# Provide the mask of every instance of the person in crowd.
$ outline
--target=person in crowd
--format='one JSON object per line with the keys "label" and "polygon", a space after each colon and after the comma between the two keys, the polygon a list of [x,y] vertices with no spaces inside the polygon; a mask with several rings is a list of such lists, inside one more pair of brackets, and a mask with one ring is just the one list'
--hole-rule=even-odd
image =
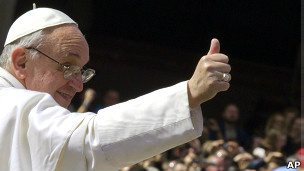
{"label": "person in crowd", "polygon": [[211,130],[209,130],[210,138],[212,140],[214,140],[220,137],[219,135],[223,135],[221,136],[226,140],[236,140],[240,146],[246,146],[247,144],[247,140],[248,136],[246,132],[242,129],[240,128],[238,124],[239,116],[239,108],[234,104],[228,104],[225,108],[223,114],[222,113],[223,122],[220,122],[218,125],[219,129],[221,133],[218,132],[218,128],[217,131]]}
{"label": "person in crowd", "polygon": [[177,161],[174,166],[172,171],[186,171],[187,169],[187,167],[183,161]]}
{"label": "person in crowd", "polygon": [[193,152],[193,153],[198,154],[201,152],[201,143],[199,139],[195,139],[189,142],[188,143]]}
{"label": "person in crowd", "polygon": [[285,156],[289,156],[295,154],[301,147],[301,125],[303,125],[304,124],[304,120],[302,118],[298,117],[292,120],[290,125],[288,129],[288,133],[286,145],[284,146],[282,151]]}
{"label": "person in crowd", "polygon": [[188,171],[201,171],[201,167],[198,161],[193,161],[188,165],[187,170]]}
{"label": "person in crowd", "polygon": [[120,102],[120,93],[116,90],[112,89],[108,89],[110,90],[107,90],[104,96],[103,95],[102,103],[98,103],[94,110],[96,113],[101,109],[114,105]]}
{"label": "person in crowd", "polygon": [[206,142],[202,145],[202,153],[204,157],[206,157],[210,155],[215,153],[218,150],[224,145],[224,140],[216,140],[212,141],[210,140]]}
{"label": "person in crowd", "polygon": [[233,158],[239,153],[244,151],[245,150],[241,148],[243,147],[240,147],[237,141],[233,141],[231,140],[227,142],[226,141],[225,147],[228,153],[229,157]]}
{"label": "person in crowd", "polygon": [[276,112],[272,115],[271,115],[266,124],[265,132],[266,134],[271,130],[273,129],[278,131],[283,135],[287,134],[286,133],[286,125],[285,118],[283,114],[279,112]]}
{"label": "person in crowd", "polygon": [[79,113],[83,113],[89,111],[89,109],[91,105],[91,104],[95,98],[96,94],[96,91],[94,89],[90,88],[88,88],[85,92],[84,94],[83,101],[80,107],[78,108],[77,112]]}
{"label": "person in crowd", "polygon": [[199,161],[199,157],[193,148],[189,148],[188,153],[183,159],[184,164],[188,167],[186,168],[190,167],[191,164],[195,161]]}
{"label": "person in crowd", "polygon": [[269,152],[264,160],[267,165],[266,171],[271,171],[279,167],[280,166],[286,165],[285,164],[285,160],[284,162],[283,154],[279,152],[270,152],[270,154]]}
{"label": "person in crowd", "polygon": [[168,162],[164,162],[162,166],[163,170],[166,171],[173,171],[173,169],[175,165],[177,162],[177,160],[169,160]]}
{"label": "person in crowd", "polygon": [[289,107],[285,108],[283,112],[285,119],[286,127],[287,129],[290,128],[291,124],[292,124],[291,122],[298,117],[299,117],[299,110],[295,107]]}
{"label": "person in crowd", "polygon": [[252,151],[252,153],[255,149],[259,148],[260,144],[261,145],[264,138],[261,136],[253,136],[252,138],[250,151]]}
{"label": "person in crowd", "polygon": [[[287,137],[287,130],[285,118],[283,114],[279,112],[275,112],[267,121],[266,127],[265,130],[266,138],[269,144],[271,142],[272,144],[271,151],[280,151],[281,153],[282,148],[286,145]],[[274,143],[275,144],[277,143],[273,140],[271,140],[271,136],[272,138],[276,137],[275,140],[277,137],[278,136],[279,136],[277,142],[278,142],[276,146],[278,147],[274,147]],[[265,140],[264,143],[265,146],[267,143],[265,144]]]}
{"label": "person in crowd", "polygon": [[207,123],[206,121],[206,135],[208,132],[209,137],[208,138],[210,137],[211,140],[216,140],[223,139],[224,141],[224,138],[221,130],[217,121],[218,120],[216,120],[212,118],[210,118],[210,120],[209,118]]}
{"label": "person in crowd", "polygon": [[270,152],[280,152],[281,150],[280,141],[281,133],[277,130],[273,129],[269,131],[268,132],[265,137],[261,144],[261,147],[265,149],[266,153],[266,155]]}
{"label": "person in crowd", "polygon": [[280,166],[286,165],[285,164],[283,157],[283,154],[279,152],[270,152],[263,158],[256,158],[252,159],[251,157],[251,162],[246,166],[245,170],[249,170],[264,171],[272,171],[272,170],[277,168]]}
{"label": "person in crowd", "polygon": [[80,107],[78,108],[77,112],[81,113],[89,111],[93,111],[96,113],[101,109],[117,104],[120,100],[120,96],[119,92],[113,89],[107,90],[103,98],[102,103],[98,104],[98,102],[95,103],[97,103],[97,107],[96,105],[91,106],[96,97],[96,92],[94,89],[90,88],[88,88],[84,93],[83,101]]}
{"label": "person in crowd", "polygon": [[205,167],[204,171],[225,171],[224,168],[224,158],[221,156],[215,155],[217,154],[213,154],[211,155],[204,161]]}
{"label": "person in crowd", "polygon": [[114,105],[120,102],[120,94],[117,90],[111,89],[107,91],[104,97],[104,108],[107,107]]}
{"label": "person in crowd", "polygon": [[246,167],[247,169],[247,167],[253,159],[253,157],[250,153],[246,152],[242,153],[241,153],[237,155],[233,158],[234,162],[236,162],[238,166],[239,169],[241,170],[245,170]]}
{"label": "person in crowd", "polygon": [[155,166],[156,162],[157,162],[155,158],[157,157],[153,157],[153,158],[148,159],[142,162],[141,163],[142,167],[146,169],[148,171],[161,171],[156,167]]}

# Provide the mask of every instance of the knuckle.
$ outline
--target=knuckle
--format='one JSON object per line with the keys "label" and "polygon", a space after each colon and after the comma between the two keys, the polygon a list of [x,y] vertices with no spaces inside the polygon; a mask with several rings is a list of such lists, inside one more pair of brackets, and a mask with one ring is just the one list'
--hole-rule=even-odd
{"label": "knuckle", "polygon": [[224,54],[220,54],[220,56],[219,56],[224,63],[228,63],[229,61],[229,57],[228,56]]}
{"label": "knuckle", "polygon": [[222,91],[227,91],[229,89],[230,85],[230,83],[226,82],[222,85]]}
{"label": "knuckle", "polygon": [[210,80],[208,83],[209,87],[214,88],[216,88],[218,83],[217,82],[216,80]]}
{"label": "knuckle", "polygon": [[227,64],[227,72],[229,73],[231,70],[231,65]]}
{"label": "knuckle", "polygon": [[208,56],[205,56],[201,57],[200,61],[205,61],[207,57]]}
{"label": "knuckle", "polygon": [[204,57],[204,61],[209,61],[213,60],[214,56],[213,58],[213,55],[205,55]]}
{"label": "knuckle", "polygon": [[221,54],[221,56],[223,60],[224,61],[228,63],[229,61],[229,57],[226,55],[225,54]]}
{"label": "knuckle", "polygon": [[216,83],[212,83],[215,84],[210,86],[213,86],[216,90],[218,92],[227,91],[229,89],[230,85],[228,82],[218,82]]}
{"label": "knuckle", "polygon": [[206,61],[205,63],[204,61],[203,67],[208,71],[212,70],[214,68],[212,64],[211,63],[211,62]]}
{"label": "knuckle", "polygon": [[229,61],[229,57],[225,55],[224,57],[226,62],[228,63]]}

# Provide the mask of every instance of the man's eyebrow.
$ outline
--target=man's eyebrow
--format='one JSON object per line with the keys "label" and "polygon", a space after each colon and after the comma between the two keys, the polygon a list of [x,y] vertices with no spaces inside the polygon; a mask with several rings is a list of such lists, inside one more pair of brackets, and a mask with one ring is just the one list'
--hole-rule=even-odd
{"label": "man's eyebrow", "polygon": [[[71,53],[71,52],[67,54],[66,57],[73,57],[80,58],[80,55],[76,53]],[[88,58],[88,61],[86,61],[85,66],[90,60],[90,58]],[[70,62],[65,62],[66,64],[70,64]]]}
{"label": "man's eyebrow", "polygon": [[80,56],[78,54],[74,53],[69,53],[65,56],[67,57],[72,56],[76,56],[74,57],[80,58]]}

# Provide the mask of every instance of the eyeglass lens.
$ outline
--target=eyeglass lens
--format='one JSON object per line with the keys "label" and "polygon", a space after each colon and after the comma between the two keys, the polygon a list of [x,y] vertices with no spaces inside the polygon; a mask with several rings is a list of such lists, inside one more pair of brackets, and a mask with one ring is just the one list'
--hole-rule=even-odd
{"label": "eyeglass lens", "polygon": [[64,73],[64,78],[71,80],[74,79],[80,72],[82,75],[82,82],[85,83],[89,81],[95,74],[95,70],[91,69],[82,70],[84,71],[82,73],[81,71],[82,69],[80,67],[76,66],[69,66]]}

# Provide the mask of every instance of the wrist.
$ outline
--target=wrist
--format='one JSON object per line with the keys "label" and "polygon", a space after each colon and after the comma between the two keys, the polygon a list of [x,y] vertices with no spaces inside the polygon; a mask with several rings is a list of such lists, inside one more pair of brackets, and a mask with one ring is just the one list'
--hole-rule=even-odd
{"label": "wrist", "polygon": [[189,84],[190,79],[187,83],[187,91],[189,106],[191,108],[195,108],[199,106],[201,104],[197,103],[197,101],[195,99],[194,95],[193,97],[193,92],[191,91],[190,82]]}

